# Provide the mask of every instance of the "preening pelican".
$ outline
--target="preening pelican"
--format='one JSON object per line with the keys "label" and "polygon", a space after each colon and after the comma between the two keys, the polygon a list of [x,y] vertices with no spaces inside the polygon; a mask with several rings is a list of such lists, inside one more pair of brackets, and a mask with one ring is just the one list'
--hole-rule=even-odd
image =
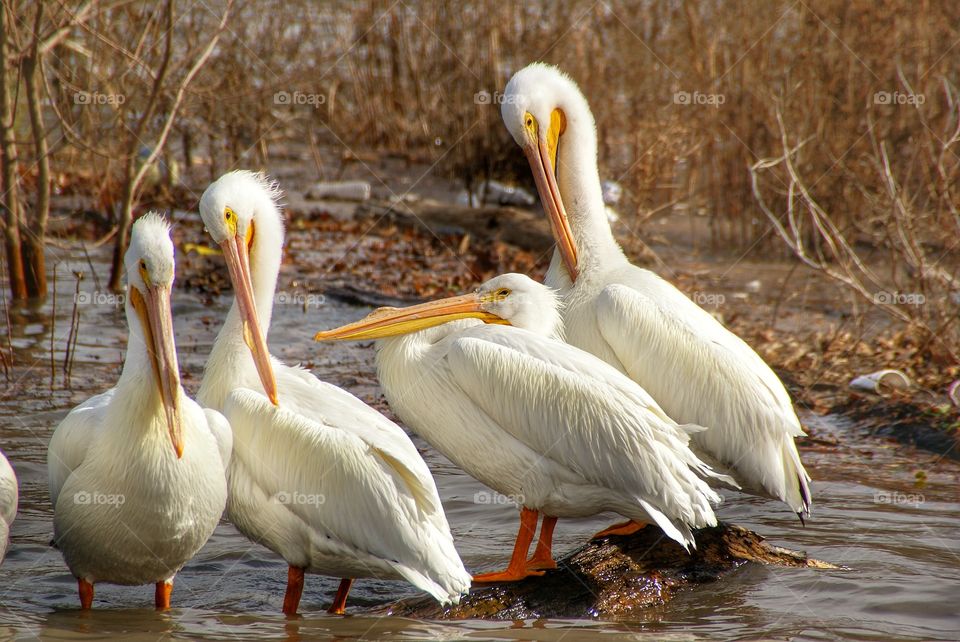
{"label": "preening pelican", "polygon": [[3,560],[9,544],[10,527],[16,516],[18,501],[18,485],[15,473],[2,451],[0,451],[0,564]]}
{"label": "preening pelican", "polygon": [[82,608],[91,608],[96,581],[130,585],[156,583],[156,608],[169,608],[174,575],[206,542],[218,523],[228,498],[225,471],[232,447],[231,429],[221,414],[204,409],[187,397],[181,387],[170,305],[171,288],[174,280],[174,251],[166,221],[152,212],[135,222],[125,260],[128,284],[125,307],[129,331],[127,354],[117,386],[84,402],[69,413],[55,431],[48,449],[49,488],[54,509],[54,539],[72,573],[77,577]]}
{"label": "preening pelican", "polygon": [[526,155],[557,243],[545,283],[560,292],[567,341],[602,358],[641,385],[675,421],[708,427],[691,438],[696,452],[718,470],[731,474],[746,490],[783,501],[802,518],[810,511],[810,479],[801,462],[793,438],[805,435],[784,386],[766,363],[743,341],[657,274],[631,264],[615,239],[607,221],[598,171],[596,125],[586,100],[574,82],[554,67],[537,63],[518,71],[507,85],[501,111],[507,128]]}
{"label": "preening pelican", "polygon": [[[400,309],[382,308],[360,321],[315,335],[317,340],[377,340],[377,372],[391,408],[419,434],[471,476],[522,505],[521,522],[511,560],[506,571],[475,576],[474,581],[514,581],[556,566],[550,549],[553,530],[557,517],[583,517],[611,510],[639,522],[655,523],[684,547],[695,545],[692,529],[716,524],[711,504],[721,500],[698,475],[711,476],[712,472],[687,449],[688,433],[703,429],[675,424],[638,385],[596,357],[557,340],[561,322],[554,293],[548,288],[516,273],[489,280],[474,293]],[[525,558],[536,529],[539,512],[545,514],[538,544],[530,561]]]}
{"label": "preening pelican", "polygon": [[344,390],[321,381],[304,369],[285,365],[268,355],[265,338],[270,324],[274,294],[282,256],[283,224],[276,201],[280,193],[263,175],[240,171],[226,174],[209,186],[201,198],[200,213],[207,229],[223,251],[236,297],[209,358],[198,398],[207,406],[223,410],[234,429],[235,447],[229,471],[228,517],[241,532],[282,556],[289,566],[283,612],[295,614],[301,597],[305,572],[343,577],[330,613],[342,613],[353,578],[405,579],[444,603],[455,602],[469,590],[470,578],[457,554],[432,475],[408,436],[398,426]]}

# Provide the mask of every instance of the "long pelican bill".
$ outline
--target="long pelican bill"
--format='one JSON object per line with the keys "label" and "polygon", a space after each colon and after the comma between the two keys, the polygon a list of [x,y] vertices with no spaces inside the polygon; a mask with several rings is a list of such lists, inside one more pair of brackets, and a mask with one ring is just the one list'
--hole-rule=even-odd
{"label": "long pelican bill", "polygon": [[141,321],[150,358],[165,414],[169,435],[178,458],[182,457],[184,448],[180,400],[181,388],[178,361],[175,348],[169,286],[148,286],[145,295],[136,287],[129,288],[132,303]]}
{"label": "long pelican bill", "polygon": [[577,251],[573,235],[560,193],[556,177],[556,167],[559,139],[565,127],[565,120],[561,111],[554,109],[546,138],[536,137],[536,142],[524,145],[523,150],[529,162],[540,198],[548,217],[557,246],[571,279],[575,281],[578,275],[578,260]]}
{"label": "long pelican bill", "polygon": [[314,337],[316,341],[377,339],[411,333],[458,319],[475,318],[491,324],[510,324],[506,320],[482,309],[484,298],[474,293],[439,300],[402,308],[383,307],[378,309],[359,321],[330,330],[318,332]]}
{"label": "long pelican bill", "polygon": [[254,299],[247,241],[242,235],[238,234],[234,237],[228,238],[220,244],[234,289],[242,320],[244,340],[251,351],[255,365],[266,395],[274,405],[278,405],[277,385],[264,335],[261,329]]}

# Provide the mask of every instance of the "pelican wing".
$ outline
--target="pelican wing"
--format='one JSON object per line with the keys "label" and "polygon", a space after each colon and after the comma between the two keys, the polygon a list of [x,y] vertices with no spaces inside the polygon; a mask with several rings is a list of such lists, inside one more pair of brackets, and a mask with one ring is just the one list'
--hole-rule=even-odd
{"label": "pelican wing", "polygon": [[[234,458],[249,472],[253,485],[271,500],[265,504],[279,523],[289,523],[291,514],[314,542],[329,546],[331,541],[345,551],[372,555],[385,561],[406,579],[444,603],[453,600],[468,589],[470,580],[456,552],[443,511],[429,513],[441,504],[431,477],[426,487],[410,488],[417,480],[405,472],[408,467],[351,432],[316,421],[282,407],[274,407],[262,394],[239,388],[230,394],[223,410],[235,434]],[[426,494],[435,500],[426,506],[419,499]]]}
{"label": "pelican wing", "polygon": [[376,449],[384,460],[389,462],[404,479],[427,515],[444,514],[431,472],[407,434],[400,427],[347,391],[339,387],[322,381],[304,369],[282,365],[277,370],[279,379],[280,401],[281,407],[326,425],[335,427],[350,433]]}
{"label": "pelican wing", "polygon": [[[680,370],[714,385],[723,384],[729,394],[731,389],[744,389],[762,401],[756,405],[767,407],[779,421],[764,426],[796,436],[804,434],[783,384],[756,352],[713,317],[674,288],[654,275],[655,280],[669,288],[651,297],[627,285],[615,284],[607,286],[597,298],[597,320],[602,336],[618,356],[628,373],[636,380],[635,371],[648,371],[669,361],[674,371]],[[714,402],[715,392],[707,403]]]}
{"label": "pelican wing", "polygon": [[[594,381],[599,385],[609,386],[628,398],[632,402],[667,425],[672,426],[677,425],[646,390],[629,377],[595,355],[565,343],[517,328],[505,328],[483,324],[474,326],[465,333],[527,354],[532,357]],[[693,424],[678,426],[685,433],[690,434],[702,431],[706,428]]]}
{"label": "pelican wing", "polygon": [[97,433],[102,428],[102,421],[107,408],[114,396],[117,389],[113,388],[105,392],[90,398],[70,411],[56,429],[49,444],[47,458],[49,487],[52,505],[56,506],[59,494],[64,484],[74,470],[81,465],[85,458],[90,443],[95,440]]}
{"label": "pelican wing", "polygon": [[208,428],[215,438],[224,469],[228,467],[231,458],[233,446],[233,434],[231,426],[225,417],[219,412],[213,409],[205,408],[203,410],[207,423]]}
{"label": "pelican wing", "polygon": [[653,510],[678,527],[683,524],[702,526],[716,523],[710,503],[720,498],[692,471],[706,468],[686,446],[686,434],[644,406],[621,394],[615,387],[581,371],[557,364],[565,359],[576,360],[571,346],[519,329],[489,326],[471,330],[453,342],[447,360],[454,379],[464,393],[502,428],[534,450],[566,466],[594,484],[620,491]]}
{"label": "pelican wing", "polygon": [[640,289],[620,284],[609,285],[597,296],[596,317],[601,336],[630,377],[652,393],[675,420],[708,426],[708,430],[693,438],[698,447],[727,466],[741,482],[785,500],[798,512],[809,507],[809,478],[801,463],[792,438],[804,434],[783,383],[750,347],[687,297],[652,273],[639,269],[634,277],[643,279]]}

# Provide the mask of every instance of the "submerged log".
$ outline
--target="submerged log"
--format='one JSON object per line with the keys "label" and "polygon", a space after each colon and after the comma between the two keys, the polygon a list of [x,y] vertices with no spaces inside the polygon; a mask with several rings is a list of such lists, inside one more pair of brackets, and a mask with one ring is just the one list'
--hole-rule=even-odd
{"label": "submerged log", "polygon": [[519,207],[496,207],[490,206],[474,208],[439,202],[431,199],[423,199],[410,202],[403,201],[397,202],[370,201],[359,206],[355,214],[357,219],[366,218],[419,228],[432,233],[470,234],[480,240],[494,239],[533,251],[544,251],[554,246],[554,240],[545,216]]}
{"label": "submerged log", "polygon": [[809,558],[805,554],[770,545],[759,535],[736,525],[722,523],[716,527],[696,531],[697,550],[689,554],[655,527],[649,526],[628,537],[607,537],[592,541],[558,561],[558,569],[515,583],[474,587],[458,606],[443,607],[427,596],[405,599],[384,607],[379,610],[392,615],[431,619],[460,619],[475,618],[496,619],[628,617],[644,609],[665,604],[680,590],[690,590],[720,580],[723,576],[748,563],[804,568],[835,569],[835,565]]}

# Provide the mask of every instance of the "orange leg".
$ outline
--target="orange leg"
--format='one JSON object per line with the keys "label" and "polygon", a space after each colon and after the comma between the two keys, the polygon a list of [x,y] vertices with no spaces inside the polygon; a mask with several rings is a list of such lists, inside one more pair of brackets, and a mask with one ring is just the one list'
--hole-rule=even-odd
{"label": "orange leg", "polygon": [[593,535],[591,539],[596,539],[609,536],[625,536],[633,534],[644,528],[648,524],[629,520],[627,521],[615,524]]}
{"label": "orange leg", "polygon": [[170,608],[171,597],[173,586],[173,580],[172,579],[165,581],[157,582],[155,586],[155,607],[159,610],[166,610]]}
{"label": "orange leg", "polygon": [[94,596],[94,585],[82,578],[78,578],[79,595],[82,609],[87,610],[91,609]]}
{"label": "orange leg", "polygon": [[288,566],[288,581],[287,588],[284,599],[282,612],[286,615],[290,616],[296,614],[302,594],[304,586],[304,569],[298,567]]}
{"label": "orange leg", "polygon": [[557,568],[557,564],[553,558],[552,551],[552,542],[553,532],[557,521],[556,517],[544,515],[541,525],[539,539],[533,556],[526,561],[526,570],[547,570]]}
{"label": "orange leg", "polygon": [[508,567],[504,571],[475,575],[472,580],[476,583],[503,582],[518,581],[530,576],[536,576],[543,575],[543,571],[527,570],[526,565],[526,558],[528,550],[536,531],[538,516],[538,511],[523,507],[521,511],[520,524],[514,548]]}
{"label": "orange leg", "polygon": [[333,603],[328,612],[329,614],[344,615],[347,597],[353,582],[353,578],[343,578],[339,586]]}

